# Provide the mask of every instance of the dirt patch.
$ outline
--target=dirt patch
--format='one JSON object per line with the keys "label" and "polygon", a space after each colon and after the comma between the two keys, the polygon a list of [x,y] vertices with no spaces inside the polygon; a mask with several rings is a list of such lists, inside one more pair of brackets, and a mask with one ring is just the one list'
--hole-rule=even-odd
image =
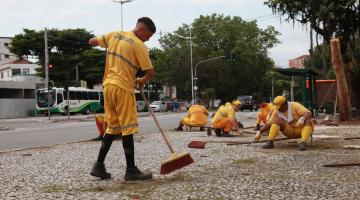
{"label": "dirt patch", "polygon": [[193,178],[186,173],[179,173],[172,176],[166,176],[163,178],[158,178],[148,181],[125,181],[113,184],[101,185],[94,186],[90,187],[75,188],[70,191],[73,192],[106,192],[110,193],[115,192],[124,192],[126,193],[130,191],[132,192],[127,196],[132,197],[136,195],[142,198],[148,197],[156,190],[166,185],[175,184],[178,182],[192,182]]}

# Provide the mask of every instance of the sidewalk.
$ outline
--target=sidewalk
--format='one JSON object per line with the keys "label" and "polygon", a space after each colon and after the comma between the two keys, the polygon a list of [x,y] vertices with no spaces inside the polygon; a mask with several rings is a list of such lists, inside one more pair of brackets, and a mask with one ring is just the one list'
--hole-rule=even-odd
{"label": "sidewalk", "polygon": [[303,153],[298,151],[296,141],[285,141],[275,142],[275,150],[262,150],[261,144],[228,146],[220,143],[207,143],[205,149],[191,149],[186,146],[191,140],[199,140],[206,141],[210,140],[251,141],[254,136],[250,134],[244,137],[225,138],[209,137],[203,132],[169,132],[175,151],[189,151],[196,163],[165,176],[159,174],[160,162],[170,157],[170,153],[159,134],[138,134],[135,138],[136,164],[142,170],[154,172],[154,180],[142,182],[125,182],[123,178],[125,167],[125,163],[121,141],[115,141],[106,160],[106,165],[113,178],[109,180],[99,180],[89,175],[92,165],[95,160],[100,146],[100,142],[85,142],[8,152],[0,154],[0,170],[2,174],[0,181],[0,199],[133,199],[137,197],[141,199],[308,199],[357,199],[360,192],[358,185],[360,167],[330,168],[321,167],[324,164],[336,162],[360,161],[360,151],[347,149],[343,146],[360,144],[360,140],[343,140],[344,137],[360,137],[360,125],[342,125],[335,127],[319,125],[316,129],[316,135],[337,136],[328,138],[322,137],[314,137],[313,146]]}

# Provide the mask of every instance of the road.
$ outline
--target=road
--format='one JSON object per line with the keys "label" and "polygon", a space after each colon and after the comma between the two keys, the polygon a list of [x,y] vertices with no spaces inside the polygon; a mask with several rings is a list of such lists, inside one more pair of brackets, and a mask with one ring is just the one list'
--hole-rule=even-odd
{"label": "road", "polygon": [[[52,120],[47,120],[47,117],[38,117],[15,119],[6,119],[0,120],[0,151],[4,151],[45,146],[83,141],[97,137],[98,133],[93,116],[86,116],[79,115],[75,116],[71,116],[71,119],[67,121],[67,117],[61,116],[52,117]],[[187,113],[174,113],[168,112],[166,113],[157,113],[156,115],[164,131],[169,131],[178,125],[179,121]],[[159,132],[153,119],[147,113],[140,113],[139,122],[140,132],[144,134],[150,134]],[[246,126],[254,125],[255,122],[256,112],[239,112],[237,115],[238,119]]]}

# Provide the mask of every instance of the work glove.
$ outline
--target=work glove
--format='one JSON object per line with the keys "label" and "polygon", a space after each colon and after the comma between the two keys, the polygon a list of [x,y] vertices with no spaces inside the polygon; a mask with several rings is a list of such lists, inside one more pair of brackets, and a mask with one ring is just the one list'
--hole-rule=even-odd
{"label": "work glove", "polygon": [[261,136],[261,132],[259,131],[257,131],[255,136],[254,141],[257,142],[260,140]]}
{"label": "work glove", "polygon": [[135,83],[135,87],[143,88],[146,83],[145,80],[144,76],[143,78],[138,78],[134,81]]}
{"label": "work glove", "polygon": [[260,124],[256,124],[255,129],[255,131],[259,131],[260,129]]}
{"label": "work glove", "polygon": [[300,117],[296,124],[294,125],[297,127],[302,127],[304,125],[305,119],[304,117]]}

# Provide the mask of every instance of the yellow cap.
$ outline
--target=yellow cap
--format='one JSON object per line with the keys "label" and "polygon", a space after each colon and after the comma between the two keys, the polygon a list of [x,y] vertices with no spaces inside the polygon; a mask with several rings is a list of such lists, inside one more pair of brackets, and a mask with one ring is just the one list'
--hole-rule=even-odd
{"label": "yellow cap", "polygon": [[231,103],[234,105],[241,105],[241,102],[237,100],[236,100]]}
{"label": "yellow cap", "polygon": [[283,104],[286,102],[286,98],[283,96],[277,96],[274,100],[274,105],[273,109],[276,110],[278,110],[281,106]]}
{"label": "yellow cap", "polygon": [[226,102],[225,105],[226,106],[232,105],[229,103],[231,102]]}

